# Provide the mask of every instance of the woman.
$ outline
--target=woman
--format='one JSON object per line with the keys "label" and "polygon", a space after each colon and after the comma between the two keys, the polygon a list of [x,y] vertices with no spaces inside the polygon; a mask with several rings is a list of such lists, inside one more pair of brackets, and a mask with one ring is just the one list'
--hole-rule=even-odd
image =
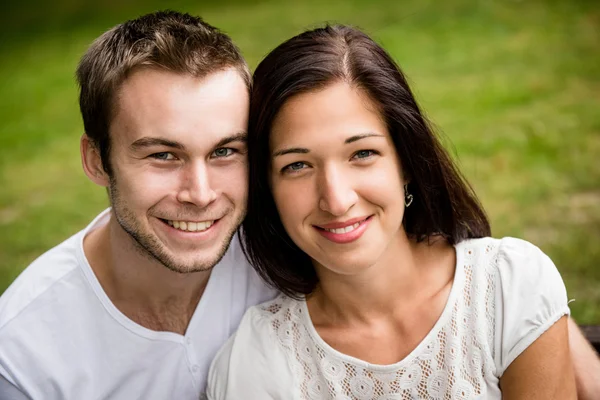
{"label": "woman", "polygon": [[389,55],[366,35],[348,26],[330,26],[298,35],[276,48],[261,62],[254,75],[249,128],[250,195],[248,215],[243,227],[246,253],[262,276],[284,294],[272,301],[248,310],[237,333],[218,354],[209,377],[209,397],[216,399],[458,399],[575,399],[575,387],[568,347],[566,289],[553,263],[536,247],[519,239],[489,239],[490,229],[484,211],[425,120],[403,76]]}

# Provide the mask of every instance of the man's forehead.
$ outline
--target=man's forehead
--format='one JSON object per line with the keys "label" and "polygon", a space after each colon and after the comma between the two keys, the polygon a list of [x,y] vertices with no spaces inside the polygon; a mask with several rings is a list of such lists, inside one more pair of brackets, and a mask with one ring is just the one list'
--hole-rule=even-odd
{"label": "man's forehead", "polygon": [[248,89],[241,75],[236,69],[231,68],[214,72],[202,77],[196,77],[186,73],[179,73],[154,69],[145,69],[135,72],[122,83],[115,100],[115,108],[116,114],[127,111],[137,110],[142,107],[160,108],[166,111],[185,111],[190,110],[201,113],[203,109],[215,109],[242,106],[242,111],[247,112],[249,96]]}
{"label": "man's forehead", "polygon": [[227,137],[246,131],[249,103],[248,93],[244,80],[236,70],[219,71],[203,78],[196,78],[191,75],[152,70],[136,72],[137,76],[133,76],[125,82],[119,94],[111,129],[117,141],[127,145],[143,137],[153,137],[185,143],[202,141],[216,143]]}

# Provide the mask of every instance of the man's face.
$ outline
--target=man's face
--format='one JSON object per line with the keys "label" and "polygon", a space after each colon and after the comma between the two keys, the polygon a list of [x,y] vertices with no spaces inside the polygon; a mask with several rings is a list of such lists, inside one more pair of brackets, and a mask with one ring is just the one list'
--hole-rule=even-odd
{"label": "man's face", "polygon": [[188,75],[149,69],[136,72],[125,81],[117,95],[115,115],[110,128],[111,148],[110,160],[113,170],[109,190],[113,211],[119,224],[136,241],[138,249],[156,259],[173,271],[184,273],[210,269],[221,259],[245,214],[247,194],[247,170],[246,135],[249,100],[247,88],[240,74],[234,69],[219,71],[200,79]]}

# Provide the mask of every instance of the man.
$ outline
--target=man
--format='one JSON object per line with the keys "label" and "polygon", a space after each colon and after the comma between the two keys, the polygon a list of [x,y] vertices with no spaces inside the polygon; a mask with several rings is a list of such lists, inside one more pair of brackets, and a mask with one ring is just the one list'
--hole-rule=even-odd
{"label": "man", "polygon": [[246,133],[250,79],[247,65],[230,38],[198,18],[174,12],[157,12],[117,26],[96,39],[82,59],[76,73],[81,88],[80,105],[85,131],[80,144],[84,171],[92,181],[107,188],[112,208],[101,213],[88,227],[34,261],[10,287],[0,301],[0,397],[24,396],[35,399],[199,399],[203,394],[209,365],[217,350],[235,330],[246,308],[273,297],[274,292],[266,287],[246,262],[234,235],[245,214],[247,191]]}

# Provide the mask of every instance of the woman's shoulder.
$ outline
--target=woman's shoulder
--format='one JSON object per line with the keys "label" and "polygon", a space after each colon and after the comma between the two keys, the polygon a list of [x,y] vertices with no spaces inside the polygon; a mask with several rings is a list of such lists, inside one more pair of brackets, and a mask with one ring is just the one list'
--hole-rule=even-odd
{"label": "woman's shoulder", "polygon": [[266,338],[277,334],[278,329],[284,322],[289,321],[297,322],[303,308],[301,302],[304,300],[297,300],[283,294],[279,294],[273,299],[268,301],[251,307],[246,311],[234,336],[236,336],[238,341],[243,340],[260,342],[262,338]]}
{"label": "woman's shoulder", "polygon": [[280,346],[274,345],[277,341],[278,331],[283,321],[297,305],[298,301],[284,295],[280,295],[272,300],[252,307],[247,310],[237,330],[219,351],[213,361],[209,372],[207,392],[209,399],[266,398],[266,393],[279,393],[287,395],[293,386],[293,375],[289,367],[287,358]]}
{"label": "woman's shoulder", "polygon": [[514,359],[557,320],[564,315],[569,313],[566,290],[560,273],[552,261],[540,248],[525,240],[509,237],[499,239],[486,237],[478,239],[465,240],[457,246],[457,251],[462,258],[466,278],[470,283],[470,296],[485,299],[485,314],[493,320],[489,326],[495,338],[495,358],[497,370],[500,376]]}
{"label": "woman's shoulder", "polygon": [[561,276],[557,268],[550,258],[539,248],[528,241],[511,237],[497,238],[487,237],[483,238],[466,240],[457,245],[457,258],[464,272],[465,277],[475,293],[490,299],[494,298],[501,301],[498,306],[507,308],[518,307],[527,307],[541,299],[547,300],[546,304],[566,304],[566,290]]}
{"label": "woman's shoulder", "polygon": [[250,329],[256,332],[276,334],[279,327],[283,322],[299,322],[304,308],[302,305],[303,299],[298,300],[290,297],[284,294],[280,294],[273,299],[254,306],[248,309],[238,329],[238,332],[243,329]]}
{"label": "woman's shoulder", "polygon": [[490,268],[502,273],[502,272],[516,268],[520,269],[524,273],[530,272],[535,273],[539,272],[539,269],[556,269],[549,257],[539,248],[535,245],[525,240],[512,237],[495,238],[491,237],[482,237],[484,238],[468,239],[461,242],[457,245],[458,258],[462,258],[468,264],[479,267],[481,266]]}
{"label": "woman's shoulder", "polygon": [[250,308],[257,318],[268,318],[266,319],[277,318],[281,314],[301,307],[301,303],[304,299],[294,299],[280,292],[276,297],[269,301],[257,305]]}

